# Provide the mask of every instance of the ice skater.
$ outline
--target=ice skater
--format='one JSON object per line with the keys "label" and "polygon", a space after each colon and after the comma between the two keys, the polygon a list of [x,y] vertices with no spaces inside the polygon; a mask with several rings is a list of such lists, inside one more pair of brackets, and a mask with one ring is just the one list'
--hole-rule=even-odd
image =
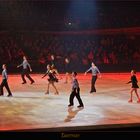
{"label": "ice skater", "polygon": [[136,71],[135,70],[131,70],[131,81],[130,81],[126,84],[132,83],[132,87],[130,91],[130,98],[128,102],[133,102],[133,94],[132,96],[133,92],[134,91],[137,97],[138,98],[137,103],[140,103],[140,98],[137,91],[137,87],[138,88],[140,87],[136,84],[138,83],[136,76]]}
{"label": "ice skater", "polygon": [[79,106],[76,106],[79,108],[84,107],[82,100],[80,96],[80,91],[79,84],[77,78],[76,79],[77,73],[76,72],[72,72],[72,91],[69,98],[69,103],[71,103],[67,106],[70,107],[74,105],[74,102],[73,102],[75,95],[79,103]]}
{"label": "ice skater", "polygon": [[53,71],[50,65],[47,65],[47,71],[42,78],[43,78],[48,75],[49,79],[48,80],[47,90],[45,94],[49,94],[49,89],[51,84],[52,86],[55,90],[55,94],[58,95],[59,93],[54,83],[57,82],[58,82],[58,80],[54,72],[54,69]]}
{"label": "ice skater", "polygon": [[96,65],[95,65],[92,61],[91,66],[85,73],[85,75],[90,71],[92,71],[92,77],[91,84],[91,88],[90,93],[96,92],[95,84],[99,73],[99,77],[101,77],[101,74],[99,70]]}
{"label": "ice skater", "polygon": [[2,72],[2,82],[0,86],[0,93],[1,91],[0,96],[3,96],[4,95],[3,88],[4,87],[5,87],[8,93],[7,97],[11,97],[12,95],[11,91],[8,84],[8,77],[7,73],[6,64],[3,64],[2,67],[3,71]]}
{"label": "ice skater", "polygon": [[[23,55],[23,60],[22,64],[18,65],[17,68],[21,67],[22,65],[23,69],[21,75],[23,81],[22,84],[26,84],[27,83],[25,78],[25,74],[26,76],[30,81],[32,85],[35,81],[30,77],[29,72],[29,71],[32,72],[32,70],[30,64],[28,62],[26,57],[24,56]],[[28,71],[28,69],[29,69],[29,70]]]}

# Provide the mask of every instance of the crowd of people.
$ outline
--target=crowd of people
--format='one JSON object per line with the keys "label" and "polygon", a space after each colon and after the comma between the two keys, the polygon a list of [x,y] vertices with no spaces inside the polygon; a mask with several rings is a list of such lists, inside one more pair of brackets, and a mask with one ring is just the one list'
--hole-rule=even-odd
{"label": "crowd of people", "polygon": [[[38,66],[46,64],[54,63],[60,71],[65,71],[64,65],[69,65],[69,68],[79,70],[84,67],[87,68],[93,60],[97,65],[104,64],[108,65],[109,64],[113,65],[118,64],[131,64],[140,63],[140,58],[139,37],[138,35],[134,36],[133,35],[129,36],[123,35],[64,35],[54,35],[42,33],[28,33],[30,32],[23,33],[19,32],[12,34],[6,32],[0,34],[1,37],[0,42],[1,47],[0,52],[0,63],[4,62],[12,65],[16,65],[20,62],[23,55],[27,56],[29,61],[34,65]],[[65,58],[69,60],[67,64],[65,61]]]}

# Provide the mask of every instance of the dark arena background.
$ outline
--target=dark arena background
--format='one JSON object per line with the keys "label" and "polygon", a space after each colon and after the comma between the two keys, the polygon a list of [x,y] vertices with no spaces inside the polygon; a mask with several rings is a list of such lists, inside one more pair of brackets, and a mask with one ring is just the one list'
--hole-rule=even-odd
{"label": "dark arena background", "polygon": [[[2,73],[2,65],[6,63],[8,75],[8,83],[13,96],[8,98],[7,90],[4,89],[4,95],[0,97],[0,131],[3,132],[7,131],[18,132],[64,132],[61,137],[76,137],[76,135],[65,135],[66,132],[73,132],[118,131],[125,131],[140,130],[140,105],[137,101],[137,96],[133,92],[133,102],[128,102],[130,96],[131,84],[126,84],[131,79],[131,69],[136,70],[137,81],[140,81],[140,1],[134,1],[80,0],[0,0],[0,65]],[[72,86],[70,78],[65,84],[66,72],[72,73],[74,70],[78,73],[77,78],[79,82],[80,94],[82,100],[84,104],[84,108],[77,108],[78,101],[74,98],[74,107],[68,107]],[[59,73],[59,81],[54,83],[60,95],[55,95],[55,89],[50,84],[50,93],[46,95],[48,82],[47,77],[42,78],[46,71],[46,66],[49,64],[55,66]],[[17,66],[23,62],[23,56],[26,56],[32,70],[29,75],[34,79],[35,83],[31,84],[26,76],[27,83],[22,85],[21,72],[23,67],[17,68]],[[84,74],[91,66],[92,61],[97,66],[101,73],[101,78],[97,78],[96,85],[97,92],[91,94],[90,92],[92,73],[90,72],[85,75]],[[0,79],[4,80],[1,74]],[[138,95],[140,92],[138,88]]]}

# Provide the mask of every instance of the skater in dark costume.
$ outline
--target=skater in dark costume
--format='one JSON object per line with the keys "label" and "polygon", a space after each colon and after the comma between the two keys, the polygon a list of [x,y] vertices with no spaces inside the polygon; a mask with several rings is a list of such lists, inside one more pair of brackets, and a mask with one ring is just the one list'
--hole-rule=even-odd
{"label": "skater in dark costume", "polygon": [[134,91],[137,97],[138,98],[137,103],[140,103],[140,98],[137,91],[137,87],[138,88],[140,87],[136,84],[138,83],[136,76],[136,71],[135,70],[131,70],[131,81],[130,81],[126,84],[131,83],[132,83],[132,87],[130,93],[130,98],[128,102],[133,102],[133,96],[132,98],[133,91]]}
{"label": "skater in dark costume", "polygon": [[101,74],[99,70],[96,65],[95,65],[92,61],[91,66],[85,73],[86,76],[87,72],[92,71],[92,77],[91,84],[91,88],[90,93],[96,92],[95,84],[99,73],[99,77],[101,77]]}
{"label": "skater in dark costume", "polygon": [[60,75],[57,69],[53,63],[51,66],[51,68],[52,72],[55,76],[58,82],[58,79],[62,79],[60,76]]}
{"label": "skater in dark costume", "polygon": [[76,79],[77,74],[78,73],[74,72],[72,74],[72,91],[69,98],[69,103],[71,103],[67,106],[70,107],[74,105],[74,102],[73,102],[75,95],[79,103],[79,106],[76,106],[79,108],[84,107],[83,103],[80,96],[80,91],[79,84],[77,78]]}
{"label": "skater in dark costume", "polygon": [[58,82],[58,80],[54,72],[54,69],[53,71],[50,65],[47,65],[47,71],[43,77],[41,78],[43,78],[48,75],[49,79],[48,78],[48,83],[47,90],[45,94],[49,94],[49,89],[51,84],[52,86],[55,90],[55,94],[58,95],[59,93],[54,83],[57,82]]}
{"label": "skater in dark costume", "polygon": [[[29,72],[30,71],[31,73],[32,71],[30,64],[28,62],[26,57],[24,56],[23,55],[23,60],[22,64],[18,65],[17,68],[21,67],[22,65],[23,69],[21,75],[23,81],[22,84],[26,84],[27,83],[25,78],[25,74],[26,76],[31,82],[32,85],[35,81],[30,77]],[[29,67],[29,70],[28,69]]]}

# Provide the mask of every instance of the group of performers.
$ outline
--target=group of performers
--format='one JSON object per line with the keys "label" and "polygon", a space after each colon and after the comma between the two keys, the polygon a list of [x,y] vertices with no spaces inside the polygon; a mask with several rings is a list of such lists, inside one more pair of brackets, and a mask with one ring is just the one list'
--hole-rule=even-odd
{"label": "group of performers", "polygon": [[[69,99],[69,103],[68,107],[70,107],[74,105],[74,101],[73,103],[74,97],[76,97],[79,103],[79,106],[77,106],[78,108],[83,107],[84,107],[84,105],[80,96],[80,90],[79,83],[77,79],[77,72],[72,72],[71,76],[72,90]],[[55,94],[58,95],[59,93],[55,85],[55,81],[56,82],[60,81],[58,80],[59,74],[57,70],[54,65],[54,64],[50,65],[47,65],[47,70],[45,74],[41,77],[43,78],[46,76],[50,77],[48,79],[48,81],[47,90],[45,94],[49,94],[50,84],[55,90]],[[25,75],[30,80],[31,84],[35,83],[35,82],[28,73],[32,71],[30,64],[25,56],[23,56],[23,62],[19,65],[16,67],[18,68],[22,66],[23,67],[21,75],[22,80],[23,80],[22,84],[26,84],[27,83],[25,77]],[[0,86],[0,96],[2,96],[4,95],[3,90],[4,86],[7,89],[8,95],[6,96],[11,97],[14,95],[11,92],[11,91],[8,84],[8,77],[7,73],[6,64],[3,64],[2,67],[3,71],[2,72],[2,82]],[[90,93],[96,92],[95,84],[98,77],[101,77],[101,74],[97,66],[96,66],[92,61],[91,66],[85,73],[85,75],[90,71],[92,72],[91,87]],[[136,102],[140,103],[140,98],[137,91],[137,88],[139,88],[137,83],[138,83],[136,76],[136,72],[137,71],[133,70],[131,72],[131,80],[126,84],[131,83],[132,83],[132,87],[130,93],[130,100],[127,102],[132,102],[133,100],[133,95],[132,97],[133,91],[134,91],[138,99],[138,101]],[[65,83],[69,82],[68,81],[68,77],[70,77],[70,74],[67,70],[66,73],[66,79]],[[68,62],[67,58],[66,61],[67,62]],[[29,71],[28,69],[29,67]]]}

